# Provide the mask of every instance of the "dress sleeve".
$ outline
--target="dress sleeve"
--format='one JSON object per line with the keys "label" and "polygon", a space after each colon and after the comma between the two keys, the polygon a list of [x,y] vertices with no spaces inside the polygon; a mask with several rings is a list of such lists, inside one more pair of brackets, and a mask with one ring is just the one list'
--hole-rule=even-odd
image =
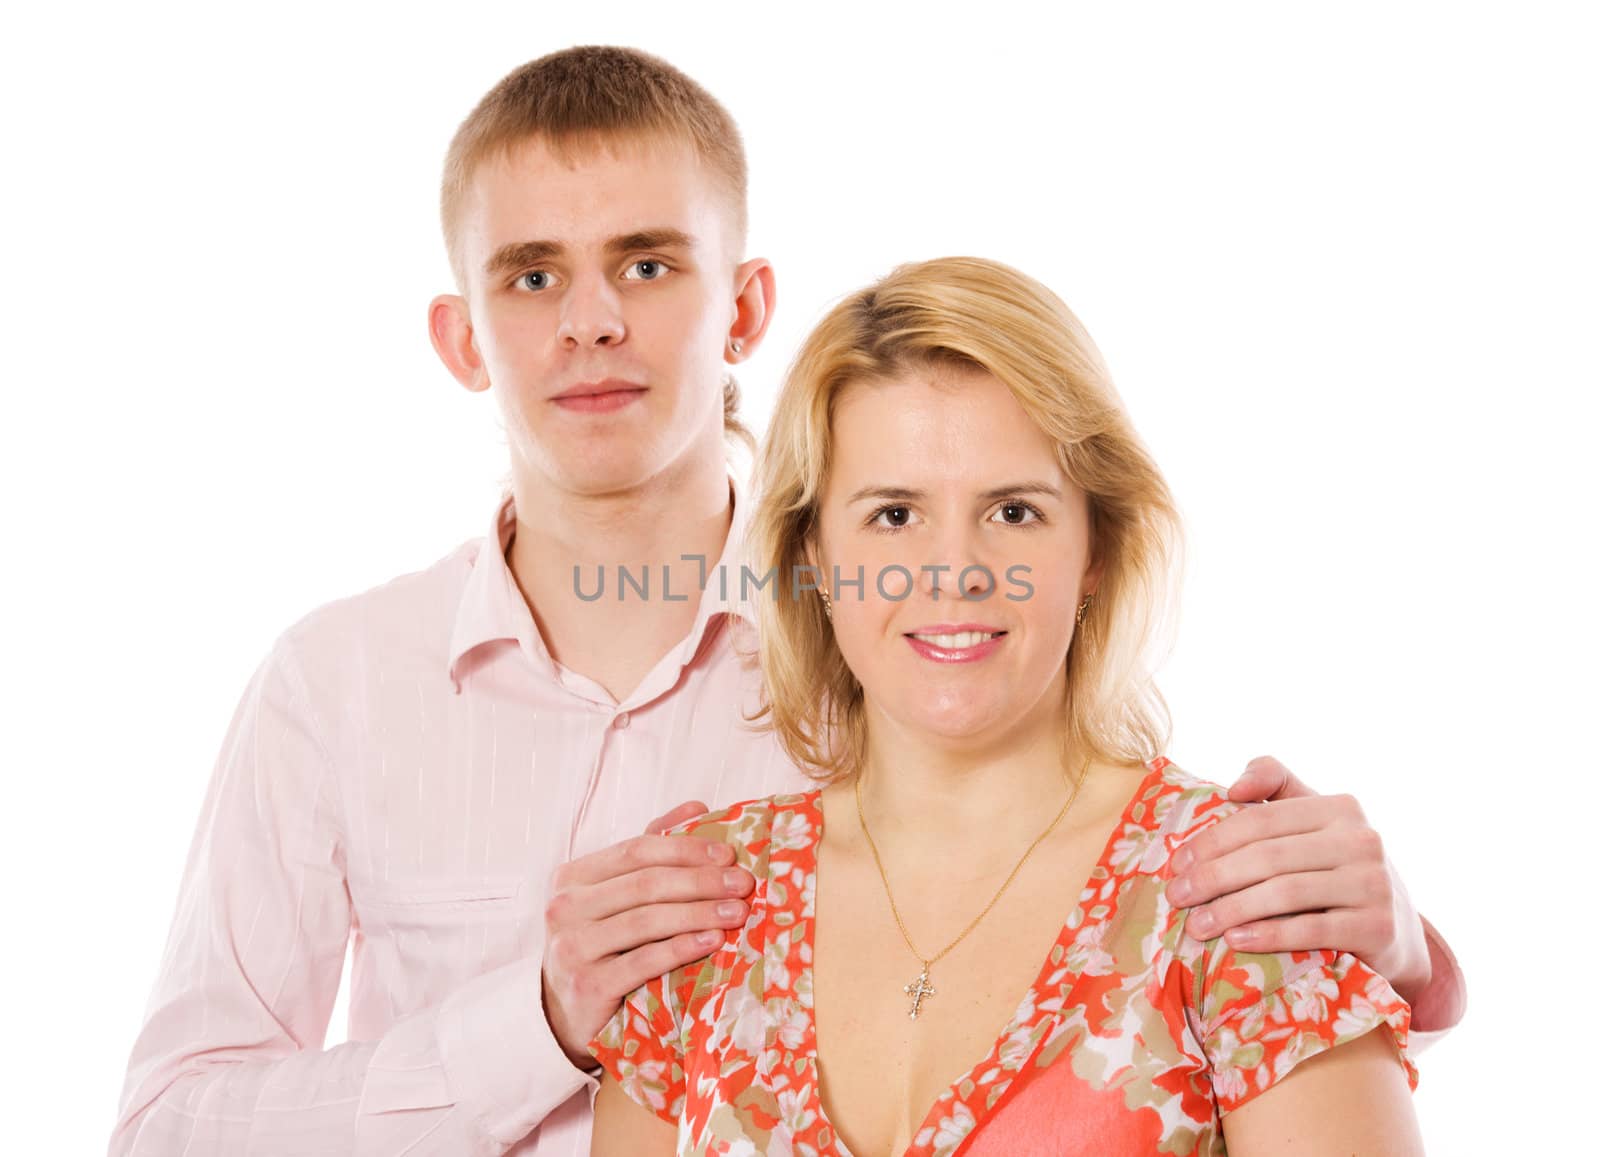
{"label": "dress sleeve", "polygon": [[1308,952],[1246,953],[1234,951],[1223,938],[1204,942],[1186,941],[1197,950],[1185,964],[1188,1017],[1210,1063],[1213,1089],[1220,1113],[1227,1114],[1283,1079],[1301,1062],[1381,1027],[1392,1033],[1414,1090],[1418,1079],[1409,1044],[1410,1009],[1385,979],[1351,954],[1325,950]]}
{"label": "dress sleeve", "polygon": [[[678,1124],[687,1102],[686,1058],[694,1048],[693,1031],[697,1013],[728,978],[733,953],[743,933],[730,930],[727,941],[707,957],[649,980],[627,996],[616,1014],[589,1045],[589,1051],[629,1098],[671,1124]],[[765,809],[758,802],[730,807],[685,822],[667,832],[723,840],[734,848],[736,864],[757,875],[757,893],[750,901],[758,906],[763,863],[757,854],[771,828]]]}
{"label": "dress sleeve", "polygon": [[626,997],[618,1011],[589,1046],[589,1051],[629,1098],[670,1123],[677,1124],[682,1114],[687,1090],[684,1061],[687,1050],[686,998],[694,989],[694,976],[701,966],[699,962],[648,981]]}

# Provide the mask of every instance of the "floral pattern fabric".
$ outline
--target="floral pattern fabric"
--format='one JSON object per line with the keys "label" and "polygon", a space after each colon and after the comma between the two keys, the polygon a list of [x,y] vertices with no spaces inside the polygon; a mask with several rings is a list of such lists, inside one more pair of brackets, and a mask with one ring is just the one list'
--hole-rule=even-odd
{"label": "floral pattern fabric", "polygon": [[[1199,832],[1237,809],[1223,790],[1159,758],[1134,792],[1035,980],[989,1052],[931,1105],[906,1157],[1066,1151],[1200,1155],[1225,1154],[1221,1117],[1284,1078],[1299,1062],[1384,1025],[1393,1033],[1413,1089],[1418,1077],[1406,1047],[1411,1012],[1386,981],[1352,955],[1333,951],[1253,954],[1185,935],[1186,911],[1166,899],[1172,853]],[[699,817],[675,829],[726,841],[757,881],[747,922],[714,954],[639,987],[589,1048],[629,1097],[678,1127],[678,1154],[770,1154],[849,1157],[824,1115],[818,1083],[811,980],[817,853],[824,822],[819,791],[749,801]]]}

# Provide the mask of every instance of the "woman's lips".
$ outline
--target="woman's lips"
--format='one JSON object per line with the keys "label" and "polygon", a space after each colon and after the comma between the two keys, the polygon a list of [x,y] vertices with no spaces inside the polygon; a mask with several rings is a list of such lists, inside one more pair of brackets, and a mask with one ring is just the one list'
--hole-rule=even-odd
{"label": "woman's lips", "polygon": [[904,636],[914,651],[923,658],[940,663],[962,663],[978,661],[993,653],[1008,636],[1002,632],[981,641],[965,646],[954,646],[944,645],[913,635]]}

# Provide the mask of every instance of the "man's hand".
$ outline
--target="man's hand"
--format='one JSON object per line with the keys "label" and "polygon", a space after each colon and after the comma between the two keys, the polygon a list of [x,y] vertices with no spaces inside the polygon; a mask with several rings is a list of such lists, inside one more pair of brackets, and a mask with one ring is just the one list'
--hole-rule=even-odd
{"label": "man's hand", "polygon": [[1328,947],[1351,952],[1389,980],[1403,998],[1414,1003],[1430,982],[1432,966],[1422,921],[1384,853],[1382,842],[1351,795],[1319,796],[1272,757],[1253,759],[1228,794],[1234,802],[1268,801],[1266,806],[1247,808],[1203,831],[1173,857],[1174,878],[1168,892],[1175,902],[1194,908],[1186,923],[1191,935],[1204,940],[1223,934],[1232,948],[1253,952],[1304,951]]}
{"label": "man's hand", "polygon": [[546,1018],[565,1054],[581,1069],[595,1068],[586,1046],[617,1011],[623,998],[642,983],[706,956],[725,940],[726,930],[742,926],[749,908],[742,898],[754,889],[754,877],[734,865],[733,848],[716,840],[660,834],[667,828],[709,810],[698,801],[686,803],[650,823],[645,834],[563,865],[555,875],[554,893],[546,908],[546,945],[542,974]]}

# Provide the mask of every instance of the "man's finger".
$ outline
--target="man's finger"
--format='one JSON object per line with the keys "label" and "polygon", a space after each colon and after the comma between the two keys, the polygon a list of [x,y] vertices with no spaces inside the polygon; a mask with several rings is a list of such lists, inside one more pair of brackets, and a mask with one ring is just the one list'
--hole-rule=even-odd
{"label": "man's finger", "polygon": [[668,940],[654,942],[618,956],[603,965],[603,983],[614,999],[622,999],[646,982],[664,976],[675,969],[704,958],[725,942],[727,933],[719,931],[708,931],[696,933],[683,933]]}
{"label": "man's finger", "polygon": [[721,841],[690,836],[644,835],[629,839],[573,861],[558,870],[556,886],[560,889],[597,884],[647,867],[700,867],[708,864],[727,865],[733,862],[732,848]]}
{"label": "man's finger", "polygon": [[1329,822],[1328,801],[1321,796],[1308,799],[1292,799],[1262,807],[1249,807],[1210,825],[1176,852],[1173,861],[1174,872],[1181,874],[1189,872],[1196,865],[1217,859],[1254,842],[1317,831]]}
{"label": "man's finger", "polygon": [[[1344,865],[1345,857],[1341,854],[1344,843],[1339,833],[1320,829],[1289,835],[1259,839],[1212,859],[1200,861],[1186,872],[1175,876],[1166,890],[1172,901],[1186,907],[1207,903],[1219,897],[1264,883],[1275,877],[1302,873],[1331,871]],[[1271,912],[1242,917],[1248,919],[1279,913]]]}
{"label": "man's finger", "polygon": [[1293,775],[1286,766],[1274,757],[1262,756],[1249,761],[1245,771],[1229,790],[1229,798],[1235,802],[1262,802],[1316,796],[1316,792]]}
{"label": "man's finger", "polygon": [[1341,906],[1348,889],[1335,869],[1281,875],[1224,895],[1189,911],[1186,924],[1190,934],[1199,939],[1208,939],[1221,935],[1229,929],[1255,922],[1324,911]]}
{"label": "man's finger", "polygon": [[675,866],[645,868],[603,881],[578,893],[569,893],[575,901],[569,915],[571,920],[581,922],[603,920],[635,908],[655,904],[734,899],[741,899],[754,888],[754,877],[742,868],[707,866],[692,869]]}
{"label": "man's finger", "polygon": [[1352,952],[1376,970],[1362,948],[1360,914],[1351,910],[1341,909],[1272,919],[1246,924],[1229,930],[1225,936],[1226,942],[1236,951],[1255,953],[1315,951],[1321,949]]}
{"label": "man's finger", "polygon": [[647,944],[670,939],[685,933],[725,930],[740,927],[748,916],[748,905],[743,899],[729,899],[653,904],[626,910],[593,925],[582,933],[584,940],[583,950],[590,958],[597,959],[631,951]]}
{"label": "man's finger", "polygon": [[710,810],[702,801],[692,800],[679,805],[667,813],[653,820],[646,826],[644,835],[659,835],[669,828]]}

